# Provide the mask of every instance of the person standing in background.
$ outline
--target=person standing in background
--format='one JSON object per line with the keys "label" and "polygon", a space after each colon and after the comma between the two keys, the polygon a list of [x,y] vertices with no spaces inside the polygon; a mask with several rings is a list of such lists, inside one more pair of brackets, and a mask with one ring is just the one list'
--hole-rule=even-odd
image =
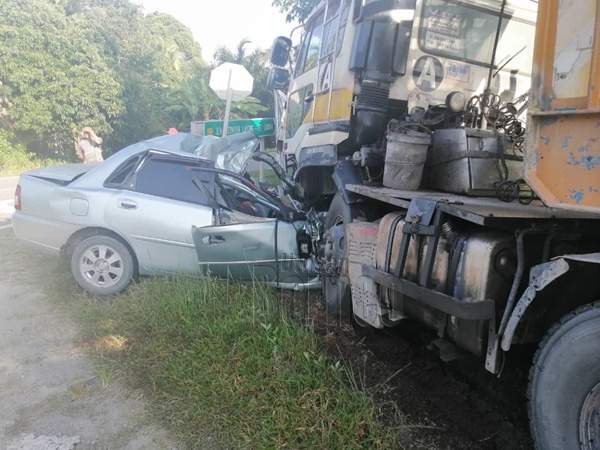
{"label": "person standing in background", "polygon": [[82,131],[83,137],[78,144],[76,148],[76,157],[85,164],[98,164],[104,161],[102,154],[101,143],[102,145],[103,140],[95,134],[94,130],[90,127],[84,127]]}

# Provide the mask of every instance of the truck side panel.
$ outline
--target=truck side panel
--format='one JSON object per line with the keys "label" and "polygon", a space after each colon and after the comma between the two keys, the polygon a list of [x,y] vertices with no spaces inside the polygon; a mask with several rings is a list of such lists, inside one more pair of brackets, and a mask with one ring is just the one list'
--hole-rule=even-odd
{"label": "truck side panel", "polygon": [[598,83],[600,75],[600,27],[595,25],[599,23],[600,5],[598,0],[561,0],[557,2],[540,3],[533,72],[530,113],[526,146],[525,177],[536,192],[548,206],[585,211],[598,211],[600,207],[600,87]]}

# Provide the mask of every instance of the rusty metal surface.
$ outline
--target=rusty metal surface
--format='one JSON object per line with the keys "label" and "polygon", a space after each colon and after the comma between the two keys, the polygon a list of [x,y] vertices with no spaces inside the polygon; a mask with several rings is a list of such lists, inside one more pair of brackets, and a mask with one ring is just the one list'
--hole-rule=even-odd
{"label": "rusty metal surface", "polygon": [[373,187],[358,185],[346,185],[346,189],[352,192],[397,206],[408,209],[412,199],[417,198],[429,199],[439,202],[439,207],[447,213],[481,225],[487,225],[491,219],[591,219],[600,220],[600,211],[572,211],[544,206],[541,202],[534,202],[529,205],[523,205],[517,202],[509,203],[503,202],[495,198],[481,197],[471,197],[432,191],[402,191],[379,187]]}
{"label": "rusty metal surface", "polygon": [[519,323],[525,312],[536,296],[537,292],[541,291],[546,288],[549,284],[569,271],[569,265],[563,257],[550,262],[535,266],[531,269],[529,285],[523,294],[512,312],[505,331],[502,337],[502,349],[507,352],[510,348],[514,334]]}
{"label": "rusty metal surface", "polygon": [[600,12],[600,0],[549,0],[540,1],[534,60],[528,134],[525,149],[525,178],[548,206],[576,211],[600,212],[600,85],[598,81],[600,74],[600,27],[596,26]]}
{"label": "rusty metal surface", "polygon": [[566,255],[555,258],[553,261],[535,266],[531,269],[529,285],[513,310],[505,332],[502,338],[502,349],[506,351],[510,349],[513,337],[518,326],[527,309],[534,300],[538,292],[546,288],[549,284],[569,271],[570,267],[567,261],[573,261],[594,264],[600,264],[600,253],[592,253],[594,254]]}

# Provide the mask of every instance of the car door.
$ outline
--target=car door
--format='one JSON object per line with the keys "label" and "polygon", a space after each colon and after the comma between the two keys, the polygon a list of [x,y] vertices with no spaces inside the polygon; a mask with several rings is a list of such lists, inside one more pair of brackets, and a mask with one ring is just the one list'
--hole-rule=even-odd
{"label": "car door", "polygon": [[[105,208],[105,222],[116,232],[125,237],[132,246],[138,259],[140,274],[173,273],[195,274],[199,272],[195,248],[191,232],[193,226],[199,227],[213,225],[213,209],[209,206],[203,193],[195,184],[190,170],[207,164],[193,158],[188,158],[151,151],[121,185],[114,186],[109,180],[106,186],[114,189]],[[203,173],[204,181],[210,189],[214,175],[210,173]]]}
{"label": "car door", "polygon": [[[302,283],[316,276],[314,266],[304,250],[300,256],[299,241],[305,242],[304,223],[300,221],[293,222],[270,217],[281,213],[271,201],[258,192],[253,192],[249,187],[238,184],[231,177],[225,176],[218,179],[216,191],[219,199],[229,198],[227,207],[219,207],[219,224],[201,227],[193,226],[192,233],[199,264],[203,272],[220,277],[248,281],[255,280],[269,282]],[[220,189],[223,193],[219,196]]]}

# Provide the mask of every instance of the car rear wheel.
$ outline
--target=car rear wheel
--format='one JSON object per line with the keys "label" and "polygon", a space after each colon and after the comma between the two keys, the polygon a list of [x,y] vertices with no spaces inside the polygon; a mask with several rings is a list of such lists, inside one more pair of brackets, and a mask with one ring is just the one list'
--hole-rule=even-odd
{"label": "car rear wheel", "polygon": [[85,290],[98,295],[112,295],[123,291],[130,283],[134,273],[134,264],[132,255],[126,246],[116,239],[106,236],[95,236],[83,240],[76,248],[71,257],[71,269],[74,277],[78,284]]}
{"label": "car rear wheel", "polygon": [[537,450],[596,450],[600,448],[600,302],[579,308],[570,313],[552,328],[540,346],[531,370],[529,394],[530,398],[530,416],[532,433]]}

